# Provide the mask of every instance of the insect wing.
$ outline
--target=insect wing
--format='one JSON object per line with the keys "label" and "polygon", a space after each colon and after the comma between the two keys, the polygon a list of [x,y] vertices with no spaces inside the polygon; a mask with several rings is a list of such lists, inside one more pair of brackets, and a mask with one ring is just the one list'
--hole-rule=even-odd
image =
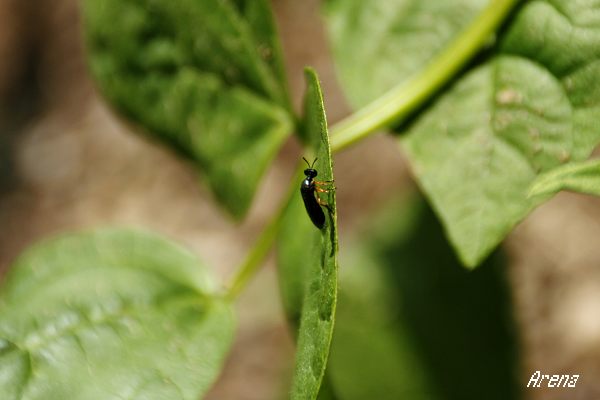
{"label": "insect wing", "polygon": [[307,190],[301,189],[301,193],[304,204],[308,215],[313,223],[317,228],[322,229],[325,223],[325,215],[314,194],[314,190]]}

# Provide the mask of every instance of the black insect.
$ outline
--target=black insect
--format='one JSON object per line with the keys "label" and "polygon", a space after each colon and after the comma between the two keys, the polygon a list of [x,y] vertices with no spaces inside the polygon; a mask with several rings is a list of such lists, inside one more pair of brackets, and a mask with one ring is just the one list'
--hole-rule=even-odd
{"label": "black insect", "polygon": [[325,185],[330,184],[334,181],[318,181],[314,179],[318,173],[313,167],[317,159],[313,161],[312,166],[304,157],[303,160],[307,163],[308,168],[304,170],[305,178],[301,184],[300,191],[308,215],[313,223],[317,228],[322,229],[325,223],[325,215],[321,206],[325,207],[330,211],[329,205],[320,199],[318,193],[326,193],[331,190],[321,188],[320,185]]}

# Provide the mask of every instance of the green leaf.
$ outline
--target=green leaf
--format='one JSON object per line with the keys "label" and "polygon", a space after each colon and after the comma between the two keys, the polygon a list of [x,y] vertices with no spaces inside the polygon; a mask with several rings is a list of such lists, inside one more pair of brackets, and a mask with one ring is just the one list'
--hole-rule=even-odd
{"label": "green leaf", "polygon": [[529,192],[529,197],[552,195],[562,190],[574,191],[593,195],[600,196],[600,160],[596,159],[582,162],[571,163],[558,167],[540,175],[533,183]]}
{"label": "green leaf", "polygon": [[234,325],[231,306],[219,298],[205,268],[194,255],[153,234],[124,230],[104,230],[65,236],[34,246],[16,261],[0,292],[0,399],[78,400],[140,398],[149,399],[196,399],[208,390],[220,371],[232,340]]}
{"label": "green leaf", "polygon": [[189,157],[204,174],[217,199],[238,218],[246,213],[261,176],[293,127],[276,31],[266,0],[177,0],[84,0],[85,26],[90,67],[102,91],[119,110],[142,126],[150,134],[159,138]]}
{"label": "green leaf", "polygon": [[346,255],[342,254],[344,267],[340,273],[340,289],[338,299],[336,323],[327,373],[340,400],[387,399],[434,400],[433,385],[412,339],[410,330],[397,320],[398,311],[393,292],[395,288],[378,259],[355,242],[355,248]]}
{"label": "green leaf", "polygon": [[[291,201],[286,211],[278,243],[278,259],[280,283],[284,305],[288,315],[294,324],[298,324],[296,363],[291,393],[291,399],[316,399],[325,371],[333,331],[337,290],[337,231],[335,193],[331,191],[320,195],[322,199],[328,202],[329,208],[322,208],[326,215],[326,224],[321,230],[314,226],[307,215],[299,193]],[[314,168],[318,171],[318,180],[333,180],[332,162],[322,95],[317,76],[313,70],[306,69],[307,89],[305,96],[305,112],[304,121],[305,135],[314,146],[317,161]]]}
{"label": "green leaf", "polygon": [[528,197],[529,187],[539,174],[572,160],[577,161],[585,159],[600,140],[600,133],[594,124],[600,112],[600,84],[597,79],[600,69],[600,47],[596,46],[600,38],[600,4],[586,5],[565,0],[528,2],[520,9],[500,40],[497,51],[492,53],[487,61],[467,73],[423,115],[416,121],[403,141],[417,178],[443,222],[450,238],[464,263],[471,267],[481,262],[515,225],[544,199]]}
{"label": "green leaf", "polygon": [[279,37],[271,10],[270,1],[266,0],[233,0],[240,12],[247,21],[252,29],[256,43],[258,43],[258,50],[261,58],[267,62],[271,68],[279,83],[280,87],[282,104],[287,104],[286,108],[290,108],[289,99],[289,94],[287,93],[285,68]]}
{"label": "green leaf", "polygon": [[[420,205],[414,198],[398,199],[394,196],[390,204],[371,216],[369,220],[355,231],[354,237],[348,238],[350,245],[340,255],[344,268],[340,270],[340,285],[335,329],[327,373],[339,400],[374,398],[383,400],[390,399],[432,400],[438,398],[433,381],[411,335],[411,329],[407,323],[404,307],[398,304],[398,285],[391,270],[399,268],[417,268],[412,272],[415,276],[423,266],[407,266],[407,254],[400,258],[393,260],[383,257],[381,249],[405,246],[407,242],[412,241],[420,223],[424,223]],[[424,237],[425,242],[432,239]],[[436,253],[441,249],[435,248]]]}
{"label": "green leaf", "polygon": [[506,265],[504,257],[497,253],[476,271],[467,271],[458,263],[435,216],[422,200],[413,196],[396,198],[370,219],[366,227],[358,230],[355,238],[347,238],[349,246],[340,255],[344,267],[341,271],[336,323],[327,373],[339,400],[386,399],[435,400],[477,400],[482,398],[500,400],[519,398],[519,370],[514,320],[511,313],[510,291],[506,279]]}
{"label": "green leaf", "polygon": [[400,0],[326,0],[324,9],[330,41],[338,74],[351,103],[356,107],[363,106],[376,99],[393,87],[421,72],[424,66],[443,51],[459,32],[463,30],[488,2],[484,0],[424,1]]}

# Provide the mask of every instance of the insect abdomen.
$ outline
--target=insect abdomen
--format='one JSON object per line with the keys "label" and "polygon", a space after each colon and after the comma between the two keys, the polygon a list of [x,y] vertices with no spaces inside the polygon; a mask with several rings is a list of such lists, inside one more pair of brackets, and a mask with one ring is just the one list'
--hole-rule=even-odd
{"label": "insect abdomen", "polygon": [[322,229],[325,223],[325,215],[322,209],[315,196],[315,191],[313,182],[309,183],[304,181],[301,186],[300,192],[308,215],[313,223],[317,228]]}

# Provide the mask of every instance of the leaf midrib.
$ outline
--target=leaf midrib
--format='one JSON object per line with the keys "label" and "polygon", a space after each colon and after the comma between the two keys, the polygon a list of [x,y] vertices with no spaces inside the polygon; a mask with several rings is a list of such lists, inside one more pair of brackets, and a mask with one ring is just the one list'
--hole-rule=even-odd
{"label": "leaf midrib", "polygon": [[[176,293],[171,296],[156,296],[157,301],[151,302],[137,303],[133,302],[125,303],[116,309],[108,311],[104,309],[99,317],[90,318],[89,314],[86,309],[81,309],[75,312],[78,317],[76,322],[62,326],[60,330],[56,330],[51,334],[45,334],[44,331],[49,331],[48,327],[53,325],[53,322],[31,330],[27,332],[27,336],[22,343],[13,339],[3,338],[13,344],[20,350],[24,352],[33,353],[39,349],[45,347],[53,341],[68,334],[72,334],[84,328],[101,325],[127,317],[131,317],[136,320],[136,310],[161,307],[172,301],[183,299],[187,297],[190,305],[197,304],[200,298],[205,306],[202,313],[203,319],[209,314],[212,303],[208,298],[201,298],[196,296],[192,296],[189,291]],[[43,340],[37,340],[35,345],[27,344],[33,341],[27,337],[37,336]],[[64,313],[55,313],[53,320]],[[74,312],[71,307],[68,312]]]}

